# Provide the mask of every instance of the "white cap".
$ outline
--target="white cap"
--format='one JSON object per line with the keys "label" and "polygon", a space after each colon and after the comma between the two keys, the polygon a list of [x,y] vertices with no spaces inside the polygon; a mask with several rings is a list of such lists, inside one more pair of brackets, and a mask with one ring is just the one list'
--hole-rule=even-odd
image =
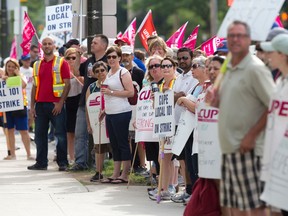
{"label": "white cap", "polygon": [[271,40],[273,41],[268,42],[264,42],[260,43],[260,47],[265,51],[268,52],[277,51],[282,53],[288,55],[288,35],[286,34],[280,34],[276,36]]}
{"label": "white cap", "polygon": [[133,54],[133,50],[131,46],[125,45],[123,46],[121,46],[122,55],[123,54],[130,54],[128,55]]}

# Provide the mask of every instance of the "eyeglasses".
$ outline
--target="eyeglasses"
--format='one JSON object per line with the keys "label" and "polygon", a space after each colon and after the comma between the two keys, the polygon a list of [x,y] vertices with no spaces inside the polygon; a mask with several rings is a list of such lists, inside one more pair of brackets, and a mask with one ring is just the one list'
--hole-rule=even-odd
{"label": "eyeglasses", "polygon": [[106,71],[105,69],[98,69],[94,71],[96,74],[101,72],[102,73]]}
{"label": "eyeglasses", "polygon": [[172,68],[174,66],[171,64],[167,64],[165,65],[161,65],[161,68],[164,69],[167,67],[168,68]]}
{"label": "eyeglasses", "polygon": [[232,39],[236,38],[237,39],[242,39],[246,37],[248,37],[248,35],[246,34],[229,34],[228,33],[227,38]]}
{"label": "eyeglasses", "polygon": [[147,68],[150,70],[154,68],[158,68],[162,65],[158,64],[153,64],[155,65],[151,65]]}
{"label": "eyeglasses", "polygon": [[115,59],[119,56],[113,55],[109,55],[108,54],[107,59],[112,59],[110,58]]}
{"label": "eyeglasses", "polygon": [[185,56],[181,56],[183,57],[178,57],[177,60],[179,61],[184,60],[184,61],[188,60],[189,57]]}
{"label": "eyeglasses", "polygon": [[76,60],[76,57],[72,56],[74,57],[66,57],[66,60]]}
{"label": "eyeglasses", "polygon": [[197,64],[193,64],[192,67],[194,69],[196,69],[202,65]]}

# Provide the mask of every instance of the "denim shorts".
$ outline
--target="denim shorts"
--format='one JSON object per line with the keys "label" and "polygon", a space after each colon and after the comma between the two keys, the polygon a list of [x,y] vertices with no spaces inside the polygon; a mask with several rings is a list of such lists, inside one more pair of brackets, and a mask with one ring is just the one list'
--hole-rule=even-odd
{"label": "denim shorts", "polygon": [[16,130],[28,130],[28,116],[24,117],[16,117],[12,116],[12,113],[10,112],[6,112],[7,126],[8,129],[16,128]]}

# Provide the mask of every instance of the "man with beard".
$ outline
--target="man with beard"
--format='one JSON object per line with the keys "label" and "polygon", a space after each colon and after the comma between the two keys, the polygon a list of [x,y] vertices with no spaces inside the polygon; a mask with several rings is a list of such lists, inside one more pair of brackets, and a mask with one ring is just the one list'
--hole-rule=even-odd
{"label": "man with beard", "polygon": [[35,141],[37,149],[36,164],[26,167],[30,170],[47,170],[48,162],[47,156],[48,154],[48,134],[49,122],[51,122],[55,129],[55,135],[58,141],[56,146],[57,156],[57,163],[59,167],[59,171],[65,171],[68,165],[67,154],[66,120],[66,110],[64,104],[70,88],[70,72],[68,64],[62,57],[56,56],[54,54],[55,46],[53,38],[47,37],[42,40],[42,47],[44,54],[44,58],[34,63],[33,72],[34,81],[31,93],[31,106],[30,108],[31,116],[35,117]]}
{"label": "man with beard", "polygon": [[[139,68],[137,66],[133,66],[133,57],[134,59],[133,51],[132,47],[128,45],[124,45],[122,46],[121,47],[122,55],[121,62],[124,67],[129,71],[132,77],[133,85],[137,85],[138,92],[140,91],[142,87],[142,83],[144,76],[145,73]],[[138,148],[138,154],[136,158],[135,157],[135,162],[133,168],[136,173],[141,173],[145,171],[146,170],[145,165],[145,152],[143,146],[144,145],[139,145]],[[132,154],[134,155],[136,145],[135,144],[135,133],[131,133],[135,131],[130,131],[131,143],[132,147]],[[132,110],[133,113],[136,110]]]}
{"label": "man with beard", "polygon": [[[174,101],[176,102],[180,97],[185,96],[195,88],[198,84],[198,80],[192,77],[192,65],[193,53],[191,49],[185,47],[181,47],[177,52],[178,67],[182,69],[183,73],[178,76],[175,82],[174,87]],[[175,202],[184,202],[184,199],[187,199],[191,194],[192,190],[192,186],[191,181],[188,174],[186,173],[185,172],[186,180],[186,190],[187,191],[182,194],[177,194],[170,199]],[[175,105],[175,120],[176,126],[177,126],[180,119],[180,114],[186,109],[176,104]],[[184,164],[185,156],[185,151],[183,150],[180,155],[176,157],[178,161],[179,160],[181,168],[183,174],[186,169],[185,168],[185,162]]]}

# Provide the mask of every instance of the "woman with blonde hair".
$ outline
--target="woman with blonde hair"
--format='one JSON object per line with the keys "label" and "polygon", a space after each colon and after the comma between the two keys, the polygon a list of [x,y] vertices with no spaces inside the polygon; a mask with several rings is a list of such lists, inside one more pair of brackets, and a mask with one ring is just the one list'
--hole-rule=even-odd
{"label": "woman with blonde hair", "polygon": [[67,119],[66,117],[67,137],[67,145],[70,164],[74,162],[74,146],[75,132],[76,118],[78,106],[83,85],[84,79],[80,74],[79,69],[80,63],[80,59],[81,57],[79,51],[75,48],[68,48],[65,52],[64,56],[66,61],[67,61],[70,69],[70,79],[71,87],[66,100],[66,111]]}
{"label": "woman with blonde hair", "polygon": [[7,80],[9,76],[10,77],[19,76],[21,77],[21,81],[23,96],[24,110],[18,110],[14,111],[6,112],[7,125],[8,133],[8,150],[10,150],[10,155],[7,156],[3,159],[8,160],[14,160],[16,159],[15,148],[15,127],[19,132],[27,154],[27,160],[33,160],[35,159],[31,156],[30,147],[30,137],[28,131],[28,117],[27,108],[28,102],[26,93],[25,89],[27,84],[27,81],[25,77],[20,74],[20,67],[18,61],[15,59],[11,58],[6,61],[5,68],[5,75],[2,75],[1,79]]}

